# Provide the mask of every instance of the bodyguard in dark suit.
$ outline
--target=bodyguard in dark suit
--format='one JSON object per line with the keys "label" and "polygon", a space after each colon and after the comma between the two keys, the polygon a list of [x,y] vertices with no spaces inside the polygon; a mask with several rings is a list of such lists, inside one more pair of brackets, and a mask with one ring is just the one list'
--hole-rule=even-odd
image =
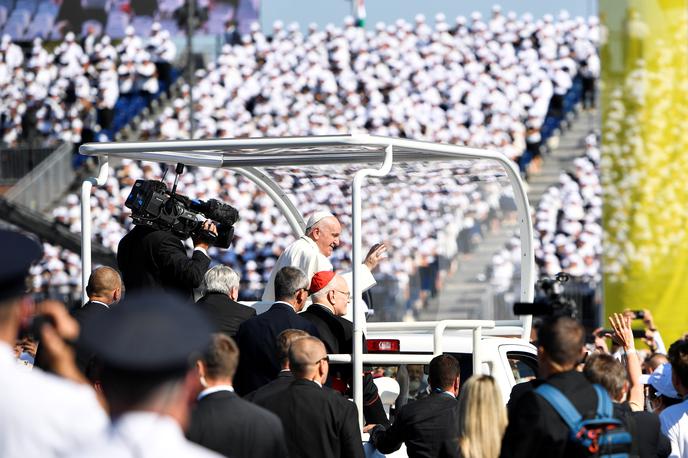
{"label": "bodyguard in dark suit", "polygon": [[266,398],[274,394],[284,390],[293,382],[294,378],[289,365],[289,348],[294,341],[301,338],[309,336],[307,332],[295,329],[287,329],[279,334],[277,338],[276,352],[281,365],[281,369],[276,379],[248,394],[243,398],[249,401],[259,403]]}
{"label": "bodyguard in dark suit", "polygon": [[205,388],[198,396],[198,402],[191,414],[191,418],[187,435],[188,439],[210,449],[229,457],[243,457],[270,458],[287,456],[287,452],[282,425],[279,419],[272,413],[239,397],[233,390],[232,381],[238,362],[239,350],[232,339],[223,334],[214,334],[211,346],[197,363],[198,371]]}
{"label": "bodyguard in dark suit", "polygon": [[280,370],[280,364],[275,350],[276,340],[279,333],[287,329],[298,329],[306,331],[311,335],[318,336],[317,328],[310,322],[296,314],[304,307],[308,294],[308,280],[305,275],[300,269],[292,267],[283,267],[275,277],[275,293],[278,300],[273,304],[269,310],[242,323],[237,334],[236,340],[240,350],[240,358],[235,387],[239,394],[244,395],[268,383],[277,377]]}
{"label": "bodyguard in dark suit", "polygon": [[281,419],[285,432],[289,454],[293,458],[362,458],[364,454],[358,422],[356,406],[336,392],[322,385],[327,378],[328,368],[328,361],[325,347],[319,339],[312,337],[304,337],[293,342],[289,351],[290,366],[294,374],[295,380],[288,388],[265,399],[261,404],[274,413]]}
{"label": "bodyguard in dark suit", "polygon": [[234,338],[241,323],[256,315],[255,309],[236,302],[239,291],[239,275],[228,266],[218,265],[205,272],[202,287],[204,294],[197,302],[198,306],[205,311],[218,331]]}
{"label": "bodyguard in dark suit", "polygon": [[96,269],[90,275],[86,289],[89,300],[81,307],[74,310],[73,315],[82,326],[86,318],[94,314],[103,313],[109,310],[110,306],[120,300],[122,295],[122,280],[119,273],[111,267],[104,266]]}
{"label": "bodyguard in dark suit", "polygon": [[[91,316],[107,313],[111,305],[119,301],[122,295],[122,280],[117,270],[104,266],[96,269],[90,275],[86,289],[89,300],[81,307],[73,311],[74,318],[79,322],[80,328],[84,328]],[[94,360],[95,354],[82,348],[77,341],[76,354],[76,361],[79,368],[93,383],[98,377],[94,365]]]}
{"label": "bodyguard in dark suit", "polygon": [[[118,265],[121,272],[126,290],[131,292],[143,289],[160,288],[179,294],[186,298],[192,298],[194,288],[199,287],[210,263],[210,259],[207,253],[209,247],[208,243],[195,239],[193,255],[189,259],[182,240],[171,232],[140,225],[135,227],[120,241],[117,256]],[[216,233],[215,226],[207,220],[203,226]]]}
{"label": "bodyguard in dark suit", "polygon": [[458,419],[458,402],[456,398],[459,389],[460,373],[458,361],[450,355],[439,355],[430,362],[429,375],[429,382],[433,392],[427,397],[407,404],[400,409],[392,426],[388,428],[378,425],[371,431],[371,442],[382,453],[391,453],[399,449],[402,443],[406,444],[408,456],[414,458],[439,456],[445,442],[456,438]]}

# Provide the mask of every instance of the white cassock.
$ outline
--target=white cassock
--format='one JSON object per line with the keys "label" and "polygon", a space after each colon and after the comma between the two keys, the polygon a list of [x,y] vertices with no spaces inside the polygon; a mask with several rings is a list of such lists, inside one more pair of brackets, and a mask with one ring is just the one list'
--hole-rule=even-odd
{"label": "white cassock", "polygon": [[[309,282],[316,273],[322,271],[332,271],[333,267],[329,259],[322,254],[315,242],[309,237],[304,235],[287,247],[277,260],[274,266],[262,297],[262,301],[271,303],[275,301],[274,292],[274,282],[276,273],[284,267],[288,266],[297,267],[306,273]],[[363,290],[364,291],[374,286],[376,282],[368,267],[364,263],[361,267]],[[353,293],[353,272],[340,273],[346,281],[349,287],[349,291]],[[352,308],[349,306],[349,312],[345,318],[350,319]]]}
{"label": "white cassock", "polygon": [[72,451],[81,449],[94,437],[105,432],[109,424],[109,419],[97,400],[94,390],[86,385],[79,384],[44,372],[36,368],[28,370],[18,364],[9,345],[0,341],[0,456],[4,458],[45,457],[63,457]]}

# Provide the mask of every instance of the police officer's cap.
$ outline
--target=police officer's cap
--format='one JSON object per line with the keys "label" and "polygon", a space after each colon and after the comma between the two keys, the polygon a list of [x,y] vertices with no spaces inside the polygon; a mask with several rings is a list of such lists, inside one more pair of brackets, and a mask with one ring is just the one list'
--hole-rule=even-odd
{"label": "police officer's cap", "polygon": [[142,291],[126,296],[122,303],[114,305],[108,313],[96,314],[85,320],[80,338],[80,345],[95,352],[106,366],[122,370],[151,372],[186,369],[192,362],[192,358],[205,350],[209,344],[213,328],[202,311],[178,296],[159,291]]}
{"label": "police officer's cap", "polygon": [[0,302],[17,297],[22,296],[26,291],[26,278],[29,272],[30,266],[41,258],[43,251],[41,245],[35,241],[17,232],[0,229],[0,248],[3,254],[3,262],[0,262]]}

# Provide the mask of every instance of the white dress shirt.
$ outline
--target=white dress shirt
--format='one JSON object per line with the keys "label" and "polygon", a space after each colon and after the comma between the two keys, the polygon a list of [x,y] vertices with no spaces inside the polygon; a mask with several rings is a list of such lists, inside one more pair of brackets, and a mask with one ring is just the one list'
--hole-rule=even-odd
{"label": "white dress shirt", "polygon": [[108,418],[98,402],[94,391],[88,386],[75,383],[36,369],[28,371],[17,364],[9,345],[0,341],[0,454],[3,458],[48,457],[64,456],[68,452],[80,448],[107,429]]}
{"label": "white dress shirt", "polygon": [[97,458],[166,458],[170,457],[199,458],[214,458],[222,456],[187,440],[179,424],[171,417],[151,412],[130,412],[118,418],[104,434],[97,438],[88,446],[74,452],[68,457]]}

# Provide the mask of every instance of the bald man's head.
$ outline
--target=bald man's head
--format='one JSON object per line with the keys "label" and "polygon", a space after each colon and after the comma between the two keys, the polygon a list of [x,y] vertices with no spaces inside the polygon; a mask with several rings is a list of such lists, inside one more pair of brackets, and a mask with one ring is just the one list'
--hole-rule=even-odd
{"label": "bald man's head", "polygon": [[327,378],[329,368],[326,349],[323,343],[317,338],[309,336],[295,340],[291,345],[289,352],[289,361],[291,370],[295,378],[317,381],[322,384]]}
{"label": "bald man's head", "polygon": [[121,277],[118,271],[110,267],[104,266],[98,268],[93,271],[89,279],[86,291],[90,300],[94,301],[99,301],[107,304],[111,304],[119,301],[121,297],[122,283]]}

